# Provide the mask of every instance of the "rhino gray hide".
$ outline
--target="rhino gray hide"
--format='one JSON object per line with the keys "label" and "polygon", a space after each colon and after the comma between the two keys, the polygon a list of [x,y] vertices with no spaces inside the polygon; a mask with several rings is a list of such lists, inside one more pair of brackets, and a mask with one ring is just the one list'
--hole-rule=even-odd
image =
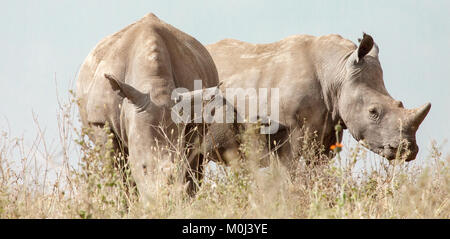
{"label": "rhino gray hide", "polygon": [[[203,87],[212,87],[218,85],[218,76],[213,60],[204,46],[195,39],[170,25],[160,20],[153,14],[149,14],[120,31],[101,40],[84,61],[79,72],[76,88],[76,94],[79,101],[79,109],[83,126],[95,128],[90,137],[94,142],[100,142],[105,140],[102,128],[107,122],[115,136],[115,148],[123,147],[128,156],[131,173],[141,194],[149,189],[147,184],[150,172],[166,165],[171,158],[161,161],[161,155],[169,156],[171,145],[176,143],[184,129],[172,121],[170,111],[174,103],[171,98],[172,90],[181,87],[192,91],[194,87],[194,80],[202,80]],[[163,151],[152,151],[157,147]]]}
{"label": "rhino gray hide", "polygon": [[[340,121],[356,140],[363,140],[370,150],[390,160],[395,158],[398,151],[404,154],[406,161],[415,159],[418,151],[415,134],[431,107],[430,102],[417,109],[405,109],[400,101],[393,99],[385,89],[382,70],[378,57],[378,48],[371,37],[365,33],[358,46],[338,35],[330,35],[318,37],[303,35],[292,36],[277,42],[266,44],[253,44],[231,39],[225,39],[207,47],[216,64],[223,89],[228,88],[279,88],[280,96],[280,123],[291,130],[291,139],[298,139],[301,135],[299,129],[305,126],[315,131],[326,149],[336,142],[334,127]],[[299,144],[292,140],[280,150],[280,154],[292,158],[291,152],[298,152]],[[407,142],[403,147],[399,147],[400,142]]]}

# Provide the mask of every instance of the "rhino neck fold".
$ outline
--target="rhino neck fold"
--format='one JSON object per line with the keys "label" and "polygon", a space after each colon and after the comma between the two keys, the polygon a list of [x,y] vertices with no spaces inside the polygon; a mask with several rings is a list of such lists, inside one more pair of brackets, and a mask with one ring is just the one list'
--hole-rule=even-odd
{"label": "rhino neck fold", "polygon": [[339,103],[340,94],[343,84],[346,78],[346,64],[347,60],[354,51],[346,52],[342,52],[334,53],[326,51],[326,52],[319,52],[315,57],[315,64],[317,79],[320,83],[322,92],[321,91],[322,97],[327,108],[332,117],[332,121],[335,122],[339,121],[341,119],[340,115],[338,101]]}

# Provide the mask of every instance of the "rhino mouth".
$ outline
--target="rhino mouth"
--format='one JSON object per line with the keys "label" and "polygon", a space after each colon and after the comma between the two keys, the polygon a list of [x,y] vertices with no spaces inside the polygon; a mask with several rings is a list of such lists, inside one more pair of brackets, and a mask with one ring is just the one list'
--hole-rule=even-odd
{"label": "rhino mouth", "polygon": [[401,147],[400,150],[398,146],[394,146],[390,144],[389,144],[382,146],[378,147],[373,151],[376,153],[385,158],[389,160],[393,160],[397,158],[401,159],[405,159],[405,161],[411,161],[415,159],[418,152],[418,148],[415,144],[411,147]]}

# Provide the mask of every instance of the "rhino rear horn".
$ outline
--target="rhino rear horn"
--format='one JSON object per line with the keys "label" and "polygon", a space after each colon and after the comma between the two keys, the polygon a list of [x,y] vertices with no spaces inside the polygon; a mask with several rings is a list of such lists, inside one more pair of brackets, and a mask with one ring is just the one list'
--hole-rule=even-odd
{"label": "rhino rear horn", "polygon": [[374,45],[374,41],[372,37],[369,35],[365,33],[363,33],[363,38],[364,39],[360,40],[360,44],[357,50],[358,54],[358,62],[366,55],[371,51]]}
{"label": "rhino rear horn", "polygon": [[131,101],[134,104],[139,107],[142,107],[146,105],[149,100],[149,98],[148,94],[143,93],[138,90],[132,86],[124,82],[119,81],[116,77],[110,74],[109,74],[104,73],[104,77],[109,80],[109,82],[114,90],[119,90],[121,95],[125,97]]}

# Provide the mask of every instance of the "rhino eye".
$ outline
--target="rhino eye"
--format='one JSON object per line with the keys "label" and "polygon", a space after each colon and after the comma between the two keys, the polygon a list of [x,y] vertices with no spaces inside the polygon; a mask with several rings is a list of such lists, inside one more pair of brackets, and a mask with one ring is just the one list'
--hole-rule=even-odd
{"label": "rhino eye", "polygon": [[374,120],[378,120],[379,118],[379,112],[377,108],[376,107],[373,107],[369,108],[369,115],[370,119]]}

